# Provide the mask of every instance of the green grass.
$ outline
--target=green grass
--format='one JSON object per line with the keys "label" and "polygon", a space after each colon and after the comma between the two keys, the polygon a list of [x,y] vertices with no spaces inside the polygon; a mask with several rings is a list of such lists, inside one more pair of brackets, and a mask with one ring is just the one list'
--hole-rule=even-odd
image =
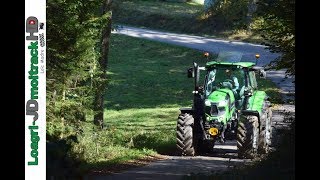
{"label": "green grass", "polygon": [[[109,62],[108,79],[108,86],[105,98],[105,129],[99,131],[92,123],[92,116],[88,116],[87,121],[80,124],[83,131],[78,137],[79,143],[73,147],[73,151],[81,154],[82,161],[86,164],[81,168],[88,169],[100,169],[127,162],[127,161],[141,158],[159,153],[164,154],[172,153],[175,149],[175,138],[176,120],[178,116],[180,107],[187,107],[192,105],[192,101],[193,79],[188,79],[186,71],[194,61],[201,65],[205,65],[205,60],[202,55],[202,52],[182,47],[141,39],[114,34],[112,34]],[[275,85],[266,80],[263,86],[267,87]]]}
{"label": "green grass", "polygon": [[[152,14],[156,14],[170,17],[179,16],[184,18],[185,17],[192,17],[196,16],[199,12],[201,12],[203,6],[199,4],[191,3],[168,2],[154,1],[149,1],[137,0],[133,1],[127,0],[129,1],[123,1],[115,7],[118,7],[122,9],[120,10],[127,10],[131,11],[134,9],[137,11],[145,13],[148,15]],[[136,17],[131,17],[134,18],[138,18]],[[129,17],[124,17],[127,18]]]}
{"label": "green grass", "polygon": [[109,71],[108,76],[110,80],[107,91],[106,104],[107,109],[121,110],[122,109],[135,108],[176,107],[190,105],[192,102],[192,89],[193,81],[187,78],[186,69],[191,66],[193,61],[198,62],[204,66],[205,61],[201,52],[181,47],[169,45],[162,43],[127,37],[123,36],[113,35],[111,49]]}
{"label": "green grass", "polygon": [[192,3],[164,2],[161,1],[125,0],[120,2],[114,3],[113,14],[113,23],[117,24],[121,24],[154,29],[180,33],[197,35],[234,40],[240,40],[250,42],[261,42],[261,37],[245,30],[219,29],[216,24],[208,20],[208,16],[204,14],[204,9],[203,5]]}

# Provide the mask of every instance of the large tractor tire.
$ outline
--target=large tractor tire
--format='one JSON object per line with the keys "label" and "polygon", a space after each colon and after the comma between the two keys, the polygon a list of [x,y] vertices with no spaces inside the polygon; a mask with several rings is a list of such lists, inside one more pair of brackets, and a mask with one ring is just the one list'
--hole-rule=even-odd
{"label": "large tractor tire", "polygon": [[194,120],[193,116],[187,113],[183,113],[179,115],[177,123],[177,129],[176,133],[177,137],[176,136],[177,141],[177,145],[176,143],[177,149],[179,154],[183,156],[194,156],[195,152],[193,140],[193,128]]}
{"label": "large tractor tire", "polygon": [[238,157],[241,158],[253,158],[256,156],[258,148],[259,136],[259,130],[258,126],[259,126],[258,118],[255,116],[247,116],[245,120],[238,123],[237,135],[237,139]]}

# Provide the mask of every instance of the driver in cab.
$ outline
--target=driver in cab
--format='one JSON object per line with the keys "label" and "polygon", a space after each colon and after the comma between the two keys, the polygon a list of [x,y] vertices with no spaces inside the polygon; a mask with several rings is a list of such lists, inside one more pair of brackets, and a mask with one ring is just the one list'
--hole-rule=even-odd
{"label": "driver in cab", "polygon": [[227,69],[226,70],[226,75],[228,79],[233,80],[230,82],[232,85],[232,91],[234,92],[238,92],[236,91],[239,87],[239,83],[237,77],[236,77],[233,75],[231,70]]}

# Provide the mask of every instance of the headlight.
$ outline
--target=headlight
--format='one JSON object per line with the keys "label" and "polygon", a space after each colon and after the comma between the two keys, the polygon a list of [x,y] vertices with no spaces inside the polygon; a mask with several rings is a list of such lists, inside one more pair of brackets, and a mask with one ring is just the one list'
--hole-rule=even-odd
{"label": "headlight", "polygon": [[205,100],[205,106],[211,106],[211,104],[210,100],[206,99],[208,100]]}

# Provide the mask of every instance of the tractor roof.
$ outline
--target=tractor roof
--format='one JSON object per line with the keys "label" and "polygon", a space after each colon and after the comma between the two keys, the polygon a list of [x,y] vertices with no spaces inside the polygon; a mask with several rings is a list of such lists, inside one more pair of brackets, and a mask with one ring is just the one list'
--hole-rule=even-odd
{"label": "tractor roof", "polygon": [[218,66],[234,66],[247,67],[251,67],[255,66],[255,63],[251,62],[226,62],[210,61],[212,62],[207,62],[206,64],[206,68]]}

